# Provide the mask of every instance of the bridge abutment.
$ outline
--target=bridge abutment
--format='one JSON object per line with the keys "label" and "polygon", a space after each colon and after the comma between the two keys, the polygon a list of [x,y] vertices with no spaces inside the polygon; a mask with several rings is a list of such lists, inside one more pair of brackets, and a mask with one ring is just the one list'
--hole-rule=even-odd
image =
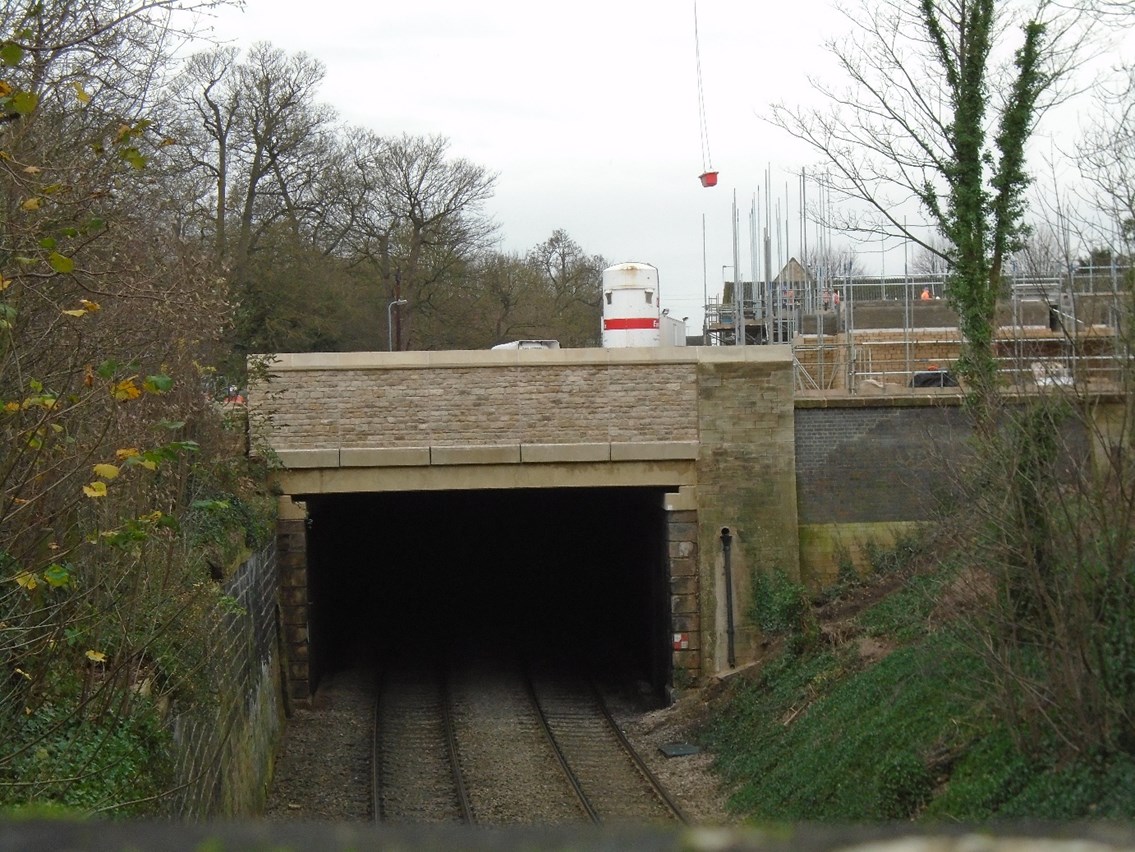
{"label": "bridge abutment", "polygon": [[307,541],[307,514],[304,506],[285,496],[278,501],[279,509],[276,538],[277,556],[279,568],[279,596],[281,619],[281,637],[284,653],[284,688],[289,703],[303,706],[310,701],[312,688],[310,665],[311,656],[309,622]]}

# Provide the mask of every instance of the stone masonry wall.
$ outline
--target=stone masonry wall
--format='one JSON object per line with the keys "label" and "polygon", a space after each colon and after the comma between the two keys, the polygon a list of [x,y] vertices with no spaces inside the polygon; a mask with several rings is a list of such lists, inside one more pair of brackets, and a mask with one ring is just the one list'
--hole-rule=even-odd
{"label": "stone masonry wall", "polygon": [[255,419],[271,430],[273,449],[349,448],[619,442],[696,441],[696,368],[693,359],[633,361],[603,356],[608,350],[555,350],[545,353],[524,352],[526,364],[509,364],[507,352],[452,353],[448,362],[431,353],[395,353],[380,364],[304,370],[301,361],[274,368],[276,377],[252,397]]}
{"label": "stone masonry wall", "polygon": [[680,510],[667,513],[667,556],[670,591],[671,626],[673,634],[672,668],[675,684],[695,682],[701,669],[701,639],[697,514],[696,510]]}
{"label": "stone masonry wall", "polygon": [[720,535],[722,528],[730,528],[731,540],[736,656],[739,665],[759,657],[759,628],[747,618],[756,572],[782,571],[794,578],[799,576],[799,561],[793,416],[794,377],[790,351],[787,346],[746,347],[744,358],[699,361],[697,409],[701,444],[698,462],[698,514],[701,572],[701,623],[703,672],[707,674],[726,669],[725,604],[724,568]]}
{"label": "stone masonry wall", "polygon": [[[687,504],[671,509],[667,537],[674,670],[683,678],[711,674],[725,667],[725,613],[718,536],[721,526],[734,529],[734,593],[738,665],[757,659],[760,632],[747,620],[754,572],[778,570],[799,576],[792,420],[793,376],[791,352],[787,346],[412,353],[322,353],[280,355],[269,371],[269,381],[254,383],[249,392],[250,421],[273,449],[310,469],[339,466],[343,450],[374,451],[373,464],[446,466],[437,460],[436,448],[481,448],[507,445],[577,447],[631,445],[623,457],[639,459],[645,471],[657,460],[688,459],[693,476]],[[310,681],[302,518],[281,518],[278,534],[282,575],[281,608],[287,659],[287,692],[292,701],[307,701]],[[562,469],[602,465],[606,457],[586,453],[559,457]],[[298,487],[323,488],[323,480],[308,476]],[[414,451],[404,459],[378,453]],[[429,446],[428,457],[416,452]]]}
{"label": "stone masonry wall", "polygon": [[172,718],[177,776],[182,786],[170,811],[183,820],[256,815],[263,807],[283,719],[280,684],[276,608],[277,578],[275,548],[271,546],[247,560],[226,585],[225,593],[233,599],[233,605],[226,610],[215,627],[211,657],[217,703],[212,712],[202,714],[198,708],[188,707]]}

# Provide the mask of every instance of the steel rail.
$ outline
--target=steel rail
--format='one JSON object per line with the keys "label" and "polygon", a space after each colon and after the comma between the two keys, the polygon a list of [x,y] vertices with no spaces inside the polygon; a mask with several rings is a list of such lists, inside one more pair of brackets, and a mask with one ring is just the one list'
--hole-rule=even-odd
{"label": "steel rail", "polygon": [[459,803],[463,821],[468,824],[474,824],[475,820],[462,773],[456,735],[456,728],[452,711],[450,680],[447,674],[444,670],[441,675],[442,681],[442,709],[446,743],[455,788]]}
{"label": "steel rail", "polygon": [[605,699],[593,679],[589,678],[587,680],[596,702],[612,730],[618,739],[624,751],[647,782],[653,792],[679,822],[688,824],[688,820],[678,805],[669,795],[661,783],[653,773],[620,728],[610,711]]}
{"label": "steel rail", "polygon": [[[452,706],[452,697],[449,680],[445,670],[438,666],[441,696],[440,704],[446,751],[462,822],[466,824],[475,824],[475,819],[461,769]],[[382,745],[381,713],[384,690],[389,674],[389,669],[385,669],[378,675],[378,687],[374,705],[372,737],[371,764],[372,821],[377,824],[384,821],[383,792],[383,781],[384,751]]]}
{"label": "steel rail", "polygon": [[552,731],[543,707],[540,703],[529,668],[526,665],[523,669],[523,677],[531,703],[535,711],[538,722],[558,762],[564,776],[573,790],[579,803],[593,823],[600,824],[602,819],[584,791],[576,774],[571,768],[564,753],[556,739]]}

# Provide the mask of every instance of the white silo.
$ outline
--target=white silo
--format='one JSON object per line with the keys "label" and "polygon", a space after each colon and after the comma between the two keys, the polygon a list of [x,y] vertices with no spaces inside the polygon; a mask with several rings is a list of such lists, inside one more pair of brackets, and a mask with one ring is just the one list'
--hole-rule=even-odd
{"label": "white silo", "polygon": [[658,271],[652,264],[628,262],[607,267],[602,273],[603,299],[602,330],[602,344],[603,348],[656,347],[660,346],[660,314],[658,300]]}

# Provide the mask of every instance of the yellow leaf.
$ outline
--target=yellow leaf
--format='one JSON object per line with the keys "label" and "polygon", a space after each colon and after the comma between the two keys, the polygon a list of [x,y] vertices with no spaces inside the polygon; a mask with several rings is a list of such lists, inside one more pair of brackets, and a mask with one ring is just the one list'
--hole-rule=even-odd
{"label": "yellow leaf", "polygon": [[37,197],[30,197],[21,204],[22,209],[29,211],[39,210],[40,205],[40,199]]}
{"label": "yellow leaf", "polygon": [[24,174],[35,175],[41,173],[41,168],[33,165],[27,165],[23,170]]}
{"label": "yellow leaf", "polygon": [[117,383],[112,387],[111,392],[114,399],[120,401],[125,401],[137,398],[141,396],[142,392],[135,383],[135,377],[130,377]]}
{"label": "yellow leaf", "polygon": [[77,98],[81,103],[85,104],[89,102],[91,97],[84,89],[80,81],[74,81],[72,85],[73,85]]}
{"label": "yellow leaf", "polygon": [[157,470],[157,464],[154,460],[146,459],[139,463],[143,467],[148,470],[153,471]]}
{"label": "yellow leaf", "polygon": [[120,460],[124,460],[139,455],[140,451],[135,448],[123,448],[116,450],[115,456]]}
{"label": "yellow leaf", "polygon": [[82,309],[73,309],[71,310],[66,310],[62,311],[63,314],[74,317],[82,317],[86,315],[87,311]]}
{"label": "yellow leaf", "polygon": [[6,290],[12,283],[12,279],[6,279],[0,274],[0,292]]}
{"label": "yellow leaf", "polygon": [[113,480],[119,475],[120,469],[116,466],[109,464],[95,464],[93,470],[95,475],[107,480]]}
{"label": "yellow leaf", "polygon": [[80,299],[80,303],[86,311],[91,312],[99,311],[101,307],[99,303],[85,299]]}
{"label": "yellow leaf", "polygon": [[12,94],[13,90],[11,86],[5,81],[0,81],[0,97],[7,97]]}
{"label": "yellow leaf", "polygon": [[107,486],[105,482],[101,481],[96,481],[84,486],[83,487],[83,493],[90,498],[98,498],[105,497],[107,493]]}
{"label": "yellow leaf", "polygon": [[93,662],[102,663],[107,660],[106,654],[102,652],[94,650],[87,650],[85,656]]}
{"label": "yellow leaf", "polygon": [[38,578],[36,574],[27,571],[19,573],[15,578],[16,583],[21,587],[29,591],[35,590],[38,585]]}
{"label": "yellow leaf", "polygon": [[19,402],[13,401],[9,401],[4,404],[4,411],[11,413],[17,412],[21,410],[21,406]]}

